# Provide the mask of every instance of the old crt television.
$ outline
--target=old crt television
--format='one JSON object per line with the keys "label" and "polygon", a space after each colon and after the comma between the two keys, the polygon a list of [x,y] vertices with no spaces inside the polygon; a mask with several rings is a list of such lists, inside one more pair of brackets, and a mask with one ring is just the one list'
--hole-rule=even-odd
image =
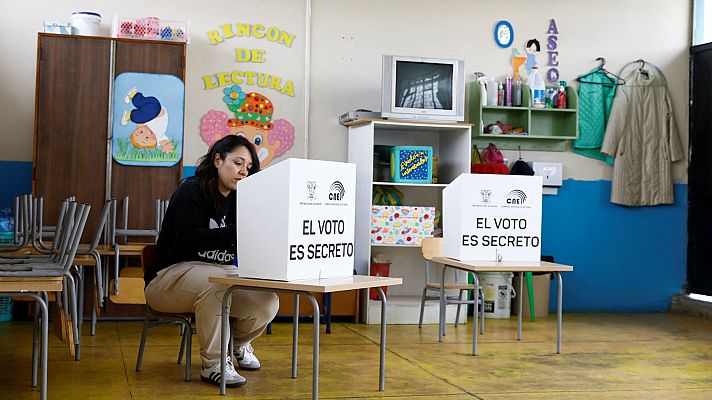
{"label": "old crt television", "polygon": [[383,59],[382,90],[382,117],[396,119],[410,119],[444,121],[464,121],[464,94],[465,90],[464,73],[464,61],[460,60],[384,55]]}

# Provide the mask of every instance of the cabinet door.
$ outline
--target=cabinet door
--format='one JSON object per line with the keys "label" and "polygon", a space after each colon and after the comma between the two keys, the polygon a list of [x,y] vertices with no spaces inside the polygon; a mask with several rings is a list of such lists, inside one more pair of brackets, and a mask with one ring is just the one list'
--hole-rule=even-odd
{"label": "cabinet door", "polygon": [[[106,154],[109,90],[110,56],[111,41],[105,39],[70,36],[57,36],[40,34],[38,41],[38,54],[33,165],[33,194],[44,197],[45,211],[44,225],[55,225],[60,201],[70,195],[75,195],[78,201],[91,204],[100,211],[105,195]],[[98,220],[99,211],[92,210],[84,232],[83,243],[93,234]]]}
{"label": "cabinet door", "polygon": [[[153,167],[131,166],[121,165],[112,160],[112,179],[111,184],[113,197],[120,199],[126,196],[130,197],[128,228],[133,229],[150,229],[155,228],[155,198],[168,199],[176,188],[182,176],[182,162],[170,167]],[[164,74],[172,74],[184,81],[185,59],[185,43],[157,43],[128,40],[116,40],[115,53],[115,77],[124,72],[134,72]]]}

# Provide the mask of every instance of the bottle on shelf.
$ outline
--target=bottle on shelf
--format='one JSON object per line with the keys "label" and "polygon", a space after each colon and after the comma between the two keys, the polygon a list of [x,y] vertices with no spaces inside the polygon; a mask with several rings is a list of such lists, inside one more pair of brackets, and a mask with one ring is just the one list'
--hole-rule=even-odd
{"label": "bottle on shelf", "polygon": [[520,76],[517,73],[512,80],[512,106],[522,106],[521,95],[521,89],[522,81]]}
{"label": "bottle on shelf", "polygon": [[538,108],[545,108],[545,91],[546,93],[544,82],[538,72],[538,67],[534,66],[532,72],[527,79],[527,85],[529,86],[531,94],[531,107]]}
{"label": "bottle on shelf", "polygon": [[487,90],[486,86],[487,82],[487,78],[486,76],[482,76],[482,77],[477,78],[478,83],[479,83],[481,95],[480,99],[481,101],[480,102],[482,106],[487,106]]}
{"label": "bottle on shelf", "polygon": [[560,81],[560,84],[558,94],[558,102],[557,107],[560,109],[566,109],[567,107],[567,100],[565,92],[566,85],[566,81]]}
{"label": "bottle on shelf", "polygon": [[488,76],[487,81],[487,105],[490,106],[496,106],[497,104],[497,83],[494,78]]}
{"label": "bottle on shelf", "polygon": [[502,83],[501,82],[498,84],[497,97],[497,105],[499,106],[503,106],[504,104],[504,87]]}
{"label": "bottle on shelf", "polygon": [[512,77],[508,75],[505,77],[504,86],[504,105],[510,107],[512,106]]}

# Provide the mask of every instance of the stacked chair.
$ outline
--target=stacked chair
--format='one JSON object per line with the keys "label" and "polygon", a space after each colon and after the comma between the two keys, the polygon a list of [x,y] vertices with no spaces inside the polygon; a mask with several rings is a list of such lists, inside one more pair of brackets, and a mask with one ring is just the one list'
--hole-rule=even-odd
{"label": "stacked chair", "polygon": [[[29,255],[0,255],[0,279],[22,281],[29,287],[40,288],[40,283],[60,280],[64,289],[57,299],[71,318],[71,336],[70,347],[74,346],[75,359],[79,360],[80,355],[79,328],[79,316],[77,310],[77,293],[75,279],[72,270],[73,263],[91,206],[87,204],[80,204],[68,199],[62,201],[52,243],[47,249],[47,254]],[[40,290],[40,293],[23,292],[22,295],[30,295],[38,304],[35,314],[32,379],[33,386],[37,386],[37,368],[38,362],[36,349],[37,343],[37,334],[42,327],[42,336],[39,345],[39,355],[42,372],[41,398],[46,399],[47,385],[47,305],[48,297],[46,292]],[[26,246],[33,234],[35,239],[39,234],[36,219],[32,218],[30,208],[31,198],[22,196],[19,202],[24,204],[20,213],[20,220],[27,218],[18,229],[18,237],[13,248],[22,243]],[[6,293],[17,294],[15,290],[4,291],[0,284],[0,290]]]}

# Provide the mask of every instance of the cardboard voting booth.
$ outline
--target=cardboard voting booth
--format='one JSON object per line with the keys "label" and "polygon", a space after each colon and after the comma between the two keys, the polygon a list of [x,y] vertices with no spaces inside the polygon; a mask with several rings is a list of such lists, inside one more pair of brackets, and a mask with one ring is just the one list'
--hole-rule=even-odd
{"label": "cardboard voting booth", "polygon": [[295,280],[325,278],[353,275],[354,260],[355,188],[356,165],[347,163],[290,158],[270,167],[239,182],[237,186],[237,214],[238,274],[242,277],[288,281]]}
{"label": "cardboard voting booth", "polygon": [[488,175],[480,174],[462,174],[443,190],[443,231],[445,256],[460,260],[499,261],[540,261],[541,250],[542,186],[542,178],[537,176]]}

